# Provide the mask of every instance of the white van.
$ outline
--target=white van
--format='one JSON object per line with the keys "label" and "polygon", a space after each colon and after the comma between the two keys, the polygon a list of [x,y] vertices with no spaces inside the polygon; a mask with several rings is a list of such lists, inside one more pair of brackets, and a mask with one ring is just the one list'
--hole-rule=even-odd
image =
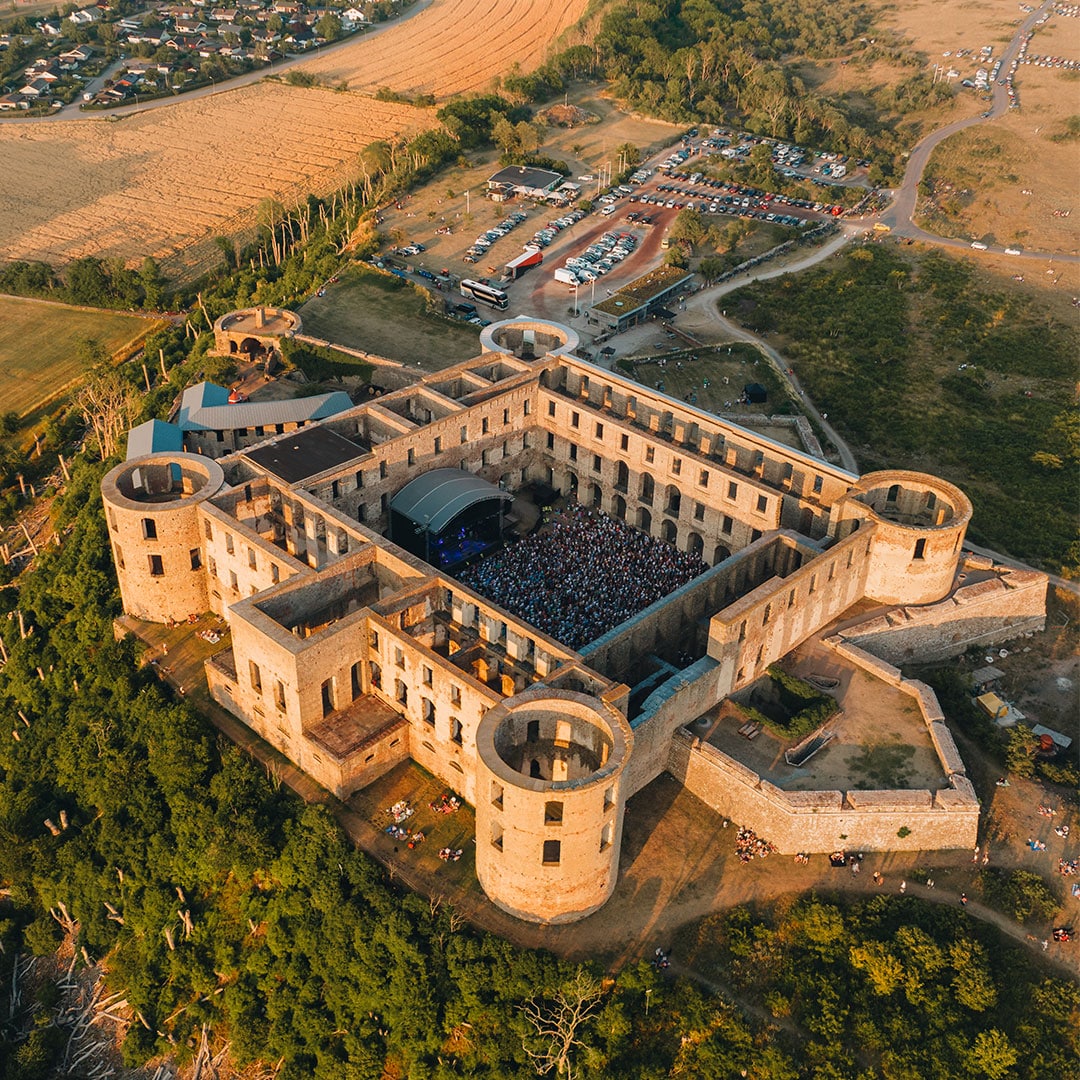
{"label": "white van", "polygon": [[978,250],[987,250],[987,245],[984,243],[979,241],[975,241],[971,243],[971,248]]}
{"label": "white van", "polygon": [[561,267],[554,270],[554,276],[555,280],[569,285],[576,285],[580,282],[578,276],[573,269]]}

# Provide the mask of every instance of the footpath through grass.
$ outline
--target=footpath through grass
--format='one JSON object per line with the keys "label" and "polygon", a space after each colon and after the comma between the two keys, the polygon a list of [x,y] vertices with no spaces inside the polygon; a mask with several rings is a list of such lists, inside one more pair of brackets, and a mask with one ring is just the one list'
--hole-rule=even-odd
{"label": "footpath through grass", "polygon": [[83,374],[83,362],[80,357],[80,344],[87,339],[97,340],[110,356],[132,348],[158,325],[151,319],[109,311],[87,310],[51,302],[0,295],[0,414],[12,411],[25,415],[57,395]]}
{"label": "footpath through grass", "polygon": [[1051,569],[1080,570],[1076,476],[1080,458],[1080,416],[1075,395],[1079,333],[1031,295],[1012,288],[1002,279],[979,279],[972,264],[937,253],[923,254],[875,244],[860,247],[806,274],[754,283],[724,301],[750,329],[779,331],[778,348],[790,357],[813,399],[850,442],[863,468],[911,468],[940,475],[960,485],[976,508],[969,535],[978,542]]}

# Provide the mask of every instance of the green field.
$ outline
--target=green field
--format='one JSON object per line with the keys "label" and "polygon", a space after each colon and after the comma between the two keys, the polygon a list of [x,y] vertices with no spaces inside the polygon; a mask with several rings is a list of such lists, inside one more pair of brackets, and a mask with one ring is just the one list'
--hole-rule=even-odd
{"label": "green field", "polygon": [[152,320],[114,312],[85,310],[54,303],[0,295],[0,413],[14,411],[23,416],[55,397],[82,374],[83,366],[79,356],[79,343],[89,338],[98,340],[110,355],[121,351],[135,343],[156,326]]}
{"label": "green field", "polygon": [[885,244],[871,244],[850,250],[803,274],[757,282],[726,297],[724,302],[751,330],[775,332],[775,346],[789,359],[813,400],[848,441],[862,469],[905,468],[926,471],[957,483],[972,500],[975,512],[968,535],[977,542],[1056,571],[1075,574],[1080,566],[1076,513],[1076,472],[1080,457],[1080,418],[1075,397],[1079,339],[1072,315],[1058,316],[1060,307],[1006,277],[985,272],[966,259]]}
{"label": "green field", "polygon": [[447,319],[430,311],[423,291],[401,279],[358,264],[341,275],[340,281],[327,289],[324,296],[313,298],[300,309],[305,334],[414,366],[418,363],[427,371],[440,370],[480,354],[479,328]]}

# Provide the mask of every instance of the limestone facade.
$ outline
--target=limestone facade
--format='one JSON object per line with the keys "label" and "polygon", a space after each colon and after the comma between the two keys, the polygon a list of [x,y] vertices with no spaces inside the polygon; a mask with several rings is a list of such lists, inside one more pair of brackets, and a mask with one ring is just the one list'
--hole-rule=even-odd
{"label": "limestone facade", "polygon": [[[859,477],[560,352],[532,361],[490,352],[323,421],[321,426],[357,444],[356,458],[289,483],[242,451],[215,462],[184,454],[129,461],[104,478],[103,492],[125,611],[157,622],[208,609],[229,619],[232,644],[206,664],[213,696],[334,794],[345,797],[410,757],[476,806],[477,874],[491,900],[522,918],[556,922],[580,917],[604,903],[616,881],[624,802],[666,768],[716,805],[771,838],[803,836],[796,850],[833,850],[839,830],[888,847],[903,821],[922,846],[970,845],[978,804],[944,739],[939,746],[951,785],[939,792],[785,795],[690,746],[680,729],[863,598],[907,606],[943,602],[955,584],[970,505],[960,490],[933,477],[902,472]],[[446,466],[468,470],[510,490],[540,481],[701,556],[711,569],[676,593],[576,653],[384,539],[390,498],[418,473]],[[172,478],[177,466],[181,485],[162,503],[142,499],[163,467]],[[143,536],[142,517],[155,518],[157,540]],[[163,574],[149,573],[156,552]]]}

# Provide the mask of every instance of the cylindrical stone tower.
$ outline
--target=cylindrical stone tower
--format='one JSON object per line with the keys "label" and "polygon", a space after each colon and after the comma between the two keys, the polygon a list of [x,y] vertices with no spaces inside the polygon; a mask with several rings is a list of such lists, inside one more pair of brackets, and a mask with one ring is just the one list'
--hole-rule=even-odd
{"label": "cylindrical stone tower", "polygon": [[225,480],[221,467],[207,457],[179,452],[151,455],[125,462],[108,473],[102,482],[102,493],[115,564],[125,611],[138,618],[155,622],[179,621],[209,608],[198,506],[220,490]]}
{"label": "cylindrical stone tower", "polygon": [[972,514],[972,505],[961,489],[936,477],[909,471],[882,471],[864,475],[834,508],[832,529],[835,535],[846,536],[862,522],[872,522],[876,525],[870,547],[865,591],[868,596],[883,603],[920,604],[934,603],[948,594],[954,583],[964,536]]}
{"label": "cylindrical stone tower", "polygon": [[538,688],[508,699],[487,713],[477,729],[476,830],[476,872],[488,897],[502,909],[524,920],[548,923],[572,922],[598,909],[609,898],[617,879],[625,794],[621,780],[634,737],[622,713],[598,699],[579,693]]}

